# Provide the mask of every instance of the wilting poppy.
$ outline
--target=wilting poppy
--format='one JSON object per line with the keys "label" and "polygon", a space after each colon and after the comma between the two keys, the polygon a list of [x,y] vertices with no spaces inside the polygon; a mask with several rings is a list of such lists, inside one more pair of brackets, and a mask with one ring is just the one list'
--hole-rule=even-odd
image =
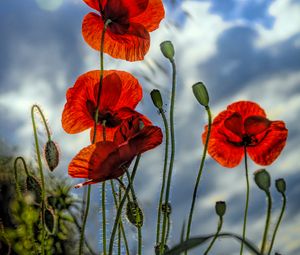
{"label": "wilting poppy", "polygon": [[82,149],[73,159],[69,165],[68,171],[70,176],[77,178],[88,178],[89,180],[75,187],[80,187],[87,184],[91,184],[111,179],[117,178],[125,173],[126,169],[128,168],[134,157],[161,144],[162,140],[162,133],[160,128],[152,125],[145,126],[141,128],[140,125],[140,118],[133,117],[125,120],[115,133],[115,138],[113,142],[98,142]]}
{"label": "wilting poppy", "polygon": [[[288,132],[283,121],[271,121],[267,119],[264,110],[256,103],[248,101],[239,101],[228,106],[226,110],[220,113],[213,121],[211,130],[211,134],[208,146],[208,153],[219,163],[223,166],[232,168],[238,165],[243,158],[245,149],[246,151],[253,161],[260,165],[269,165],[278,157],[285,145]],[[204,143],[207,135],[207,134],[207,125],[202,137]]]}
{"label": "wilting poppy", "polygon": [[[115,131],[124,119],[134,115],[139,115],[134,109],[142,97],[142,89],[137,79],[127,72],[121,71],[104,71],[104,75],[98,115],[97,136],[97,140],[101,140],[102,134],[102,128],[104,124],[106,128],[106,136],[108,141],[113,139]],[[75,83],[73,87],[68,89],[66,97],[67,101],[64,108],[62,116],[62,126],[67,133],[74,134],[85,130],[91,127],[91,137],[93,136],[94,130],[94,121],[97,103],[98,92],[99,88],[100,75],[99,71],[90,71],[80,76]]]}
{"label": "wilting poppy", "polygon": [[100,15],[91,12],[84,17],[82,28],[82,33],[85,40],[91,47],[97,50],[100,50],[101,37],[105,22],[110,19],[110,22],[107,27],[103,51],[113,57],[123,59],[130,61],[142,60],[149,49],[150,43],[150,32],[158,28],[160,22],[164,17],[164,8],[161,0],[84,0],[85,3],[100,13]]}

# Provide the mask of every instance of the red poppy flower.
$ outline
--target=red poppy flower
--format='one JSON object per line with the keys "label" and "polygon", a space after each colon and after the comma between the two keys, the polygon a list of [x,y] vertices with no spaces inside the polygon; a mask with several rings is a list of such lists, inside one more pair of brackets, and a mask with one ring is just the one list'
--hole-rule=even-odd
{"label": "red poppy flower", "polygon": [[142,60],[149,49],[150,43],[150,32],[158,28],[160,22],[164,17],[164,8],[161,0],[84,0],[84,2],[97,11],[100,12],[100,16],[95,13],[89,13],[84,18],[82,26],[82,33],[85,40],[91,47],[99,51],[102,31],[107,20],[112,21],[108,24],[105,36],[104,48],[103,51],[113,57],[123,59],[130,61]]}
{"label": "red poppy flower", "polygon": [[87,184],[91,184],[111,179],[117,178],[123,174],[129,166],[134,157],[157,146],[162,143],[162,133],[160,128],[155,126],[150,125],[146,126],[141,129],[140,124],[140,117],[132,117],[123,122],[116,132],[114,142],[98,142],[82,149],[73,159],[69,165],[69,175],[76,178],[88,178],[89,180],[75,187],[80,187]]}
{"label": "red poppy flower", "polygon": [[[102,90],[101,94],[98,119],[99,123],[97,126],[98,132],[97,140],[101,140],[102,136],[102,125],[105,121],[107,141],[113,140],[114,132],[124,119],[134,115],[140,115],[134,109],[142,97],[142,89],[137,79],[127,72],[119,71],[104,71]],[[62,116],[62,126],[67,133],[74,134],[92,127],[91,134],[92,138],[94,131],[94,118],[96,110],[100,76],[100,71],[90,71],[80,76],[77,80],[72,88],[68,89],[66,97],[67,101],[64,108]]]}
{"label": "red poppy flower", "polygon": [[[208,146],[208,153],[219,163],[223,166],[231,168],[237,166],[241,161],[244,155],[244,148],[253,161],[260,165],[269,165],[278,157],[285,145],[288,132],[283,121],[271,121],[267,119],[264,110],[256,103],[248,101],[239,101],[228,106],[226,110],[220,113],[213,121],[211,130],[211,134]],[[203,143],[204,143],[207,135],[207,125],[202,136]]]}

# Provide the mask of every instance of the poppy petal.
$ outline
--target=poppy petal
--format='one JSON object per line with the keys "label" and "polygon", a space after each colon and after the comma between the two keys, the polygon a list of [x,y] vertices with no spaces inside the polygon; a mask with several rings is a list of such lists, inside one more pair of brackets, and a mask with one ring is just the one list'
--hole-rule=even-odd
{"label": "poppy petal", "polygon": [[[103,7],[106,3],[106,0],[83,0],[87,5],[96,10],[99,11],[103,9]],[[99,8],[99,4],[100,2],[100,6]],[[100,8],[101,6],[102,8]]]}
{"label": "poppy petal", "polygon": [[[124,59],[130,61],[144,60],[144,55],[148,52],[150,45],[150,36],[148,32],[143,25],[135,23],[130,23],[128,30],[125,34],[115,34],[111,32],[108,28],[105,34],[105,41],[103,49],[104,52],[115,58]],[[88,13],[84,18],[82,25],[82,32],[84,39],[90,46],[96,50],[100,51],[100,44],[101,36],[104,25],[103,21],[100,16],[94,13]]]}
{"label": "poppy petal", "polygon": [[[114,139],[114,135],[118,127],[113,127],[111,128],[107,127],[105,128],[106,136],[106,141],[113,141]],[[103,141],[103,129],[102,125],[97,125],[97,129],[96,133],[95,142],[99,142]],[[93,142],[94,131],[94,127],[92,127],[90,133],[90,141]]]}
{"label": "poppy petal", "polygon": [[248,135],[256,135],[261,133],[267,130],[270,126],[272,122],[266,118],[259,116],[251,116],[247,118],[244,123],[245,130]]}
{"label": "poppy petal", "polygon": [[[240,163],[242,159],[244,154],[243,147],[234,146],[234,145],[229,142],[228,143],[227,137],[220,133],[217,129],[218,128],[212,128],[210,137],[208,145],[208,152],[210,156],[220,164],[225,167],[232,168],[236,166]],[[206,140],[208,130],[206,125],[204,133],[202,135],[202,139],[204,145]]]}
{"label": "poppy petal", "polygon": [[258,104],[250,101],[240,101],[232,104],[227,107],[227,110],[239,113],[243,118],[243,120],[250,116],[257,116],[266,117],[266,113],[265,112]]}
{"label": "poppy petal", "polygon": [[224,126],[229,130],[241,138],[243,130],[242,129],[243,126],[242,117],[241,115],[237,113],[233,113],[230,117],[226,118],[224,122]]}
{"label": "poppy petal", "polygon": [[149,0],[149,2],[146,10],[136,17],[130,18],[130,22],[142,24],[147,30],[147,31],[151,32],[159,27],[160,21],[164,18],[165,14],[164,8],[163,4],[161,0]]}
{"label": "poppy petal", "polygon": [[288,133],[288,131],[285,126],[284,122],[280,121],[273,121],[270,126],[266,133],[265,137],[261,141],[260,143],[255,146],[251,146],[247,147],[247,151],[252,160],[258,164],[263,166],[271,164],[280,154],[285,145]]}

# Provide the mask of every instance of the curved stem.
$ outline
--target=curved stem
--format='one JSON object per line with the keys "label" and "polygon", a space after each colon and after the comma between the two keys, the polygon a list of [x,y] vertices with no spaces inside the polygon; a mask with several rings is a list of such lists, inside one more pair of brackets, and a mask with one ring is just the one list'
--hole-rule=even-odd
{"label": "curved stem", "polygon": [[[169,196],[171,183],[173,167],[175,155],[175,142],[174,121],[174,108],[175,102],[176,82],[176,65],[174,61],[175,60],[170,60],[172,67],[173,72],[172,77],[172,91],[171,95],[170,114],[170,124],[171,144],[171,152],[169,168],[168,175],[166,191],[165,196],[165,204],[167,205],[169,201]],[[165,214],[164,213],[162,230],[161,245],[160,254],[163,254],[164,250],[167,219],[167,215]]]}
{"label": "curved stem", "polygon": [[271,241],[270,247],[268,253],[268,255],[270,255],[273,247],[277,232],[279,227],[285,211],[286,205],[286,197],[284,193],[281,193],[283,198],[282,206],[280,214],[277,222],[276,225]]}
{"label": "curved stem", "polygon": [[261,247],[261,254],[264,254],[267,238],[269,226],[270,224],[271,213],[272,205],[272,200],[270,192],[266,192],[268,203],[268,207],[267,211],[265,227],[264,231],[262,244]]}
{"label": "curved stem", "polygon": [[165,190],[165,186],[167,169],[168,154],[169,140],[169,129],[167,120],[164,112],[163,109],[160,109],[160,112],[163,120],[165,131],[165,148],[164,161],[163,174],[162,185],[160,195],[158,211],[157,216],[157,223],[156,240],[156,244],[160,243],[159,242],[160,233],[161,219],[161,212],[162,208],[163,196]]}
{"label": "curved stem", "polygon": [[14,172],[16,185],[16,189],[18,197],[20,198],[22,197],[20,187],[18,181],[17,164],[18,160],[21,160],[22,163],[25,171],[26,175],[29,176],[29,174],[26,163],[23,157],[17,157],[14,162]]}
{"label": "curved stem", "polygon": [[[130,251],[129,250],[128,242],[126,236],[125,229],[124,231],[124,226],[122,221],[120,221],[119,228],[123,237],[125,245],[127,255],[129,255]],[[111,185],[113,197],[116,210],[118,210],[118,203],[116,194],[113,182],[111,179]],[[121,185],[119,188],[119,194],[118,198],[119,200],[119,204],[121,201]],[[122,241],[119,239],[120,240],[119,243]],[[120,244],[119,246],[121,246]],[[118,234],[119,236],[119,233]]]}
{"label": "curved stem", "polygon": [[220,232],[222,228],[223,222],[223,217],[220,217],[217,231],[213,239],[205,252],[204,255],[207,255],[213,246],[216,240],[217,239]]}
{"label": "curved stem", "polygon": [[47,135],[48,140],[51,140],[51,135],[46,119],[41,109],[38,105],[36,105],[36,104],[32,106],[32,111],[33,109],[34,111],[33,107],[34,108],[38,111],[44,125]]}
{"label": "curved stem", "polygon": [[41,178],[41,186],[42,190],[41,194],[42,216],[42,228],[41,235],[42,233],[41,247],[41,251],[42,255],[46,254],[45,253],[44,241],[45,237],[45,184],[43,172],[42,163],[41,158],[39,145],[37,131],[36,124],[34,116],[34,110],[37,109],[44,123],[45,127],[47,131],[48,137],[49,138],[50,133],[47,126],[46,121],[42,112],[39,106],[37,105],[33,105],[31,109],[31,116],[33,128],[35,144],[36,153],[37,155],[37,159],[39,171]]}
{"label": "curved stem", "polygon": [[241,242],[240,255],[244,254],[243,253],[244,242],[246,234],[247,216],[248,212],[249,196],[249,188],[250,190],[249,184],[248,167],[247,159],[247,155],[246,146],[244,146],[245,165],[245,169],[246,183],[246,200],[244,214],[243,232],[242,236],[243,240],[242,244]]}
{"label": "curved stem", "polygon": [[[110,239],[109,248],[109,253],[107,254],[112,255],[113,253],[113,245],[117,228],[121,219],[122,209],[125,203],[125,202],[130,190],[130,183],[129,184],[127,187],[123,197],[119,205],[119,207],[117,211],[117,213],[112,231]],[[141,156],[142,155],[138,155],[135,162],[131,176],[131,178],[130,182],[131,182],[133,182],[138,166]]]}
{"label": "curved stem", "polygon": [[[206,107],[205,107],[208,117],[208,127],[207,134],[203,151],[201,162],[199,168],[198,174],[194,188],[192,201],[191,205],[190,210],[188,221],[186,236],[186,240],[189,239],[192,221],[195,203],[197,195],[198,188],[202,174],[203,169],[206,156],[208,147],[209,137],[210,139],[211,127],[212,119],[211,112],[209,106],[208,106]],[[187,251],[184,253],[187,254]]]}

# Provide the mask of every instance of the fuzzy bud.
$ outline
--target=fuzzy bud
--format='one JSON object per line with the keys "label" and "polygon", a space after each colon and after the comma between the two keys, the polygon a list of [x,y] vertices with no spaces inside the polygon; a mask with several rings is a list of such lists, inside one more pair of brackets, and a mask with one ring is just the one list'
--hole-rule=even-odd
{"label": "fuzzy bud", "polygon": [[277,191],[283,194],[285,193],[286,189],[286,183],[284,179],[282,178],[278,179],[277,178],[276,183],[275,181]]}
{"label": "fuzzy bud", "polygon": [[171,61],[173,61],[175,53],[173,45],[171,41],[165,41],[161,43],[160,46],[161,51],[165,57],[169,59]]}
{"label": "fuzzy bud", "polygon": [[52,140],[48,140],[45,146],[44,151],[46,161],[48,166],[51,172],[52,171],[57,167],[57,166],[59,162],[59,152],[57,146]]}
{"label": "fuzzy bud", "polygon": [[150,94],[152,99],[153,103],[159,110],[162,109],[163,103],[160,91],[156,89],[152,90]]}
{"label": "fuzzy bud", "polygon": [[259,169],[261,170],[257,170],[254,174],[254,178],[255,182],[259,188],[263,190],[268,193],[271,185],[271,178],[268,172],[264,169]]}
{"label": "fuzzy bud", "polygon": [[221,217],[223,217],[225,215],[226,209],[226,205],[225,201],[217,201],[215,205],[215,210],[217,215]]}
{"label": "fuzzy bud", "polygon": [[193,92],[195,97],[199,103],[205,107],[207,107],[209,103],[209,96],[206,87],[202,82],[195,83],[192,87]]}
{"label": "fuzzy bud", "polygon": [[170,215],[172,211],[172,208],[170,203],[165,204],[164,202],[162,205],[161,211],[162,209],[162,212],[168,215]]}
{"label": "fuzzy bud", "polygon": [[132,223],[134,226],[138,227],[142,227],[143,225],[143,213],[142,211],[136,202],[129,201],[127,204],[126,209],[126,214],[127,218],[131,224]]}
{"label": "fuzzy bud", "polygon": [[42,192],[41,185],[38,180],[34,177],[29,175],[29,176],[26,177],[26,187],[27,191],[33,194],[34,195],[34,199],[37,204],[40,204],[42,200],[41,195],[42,197]]}

